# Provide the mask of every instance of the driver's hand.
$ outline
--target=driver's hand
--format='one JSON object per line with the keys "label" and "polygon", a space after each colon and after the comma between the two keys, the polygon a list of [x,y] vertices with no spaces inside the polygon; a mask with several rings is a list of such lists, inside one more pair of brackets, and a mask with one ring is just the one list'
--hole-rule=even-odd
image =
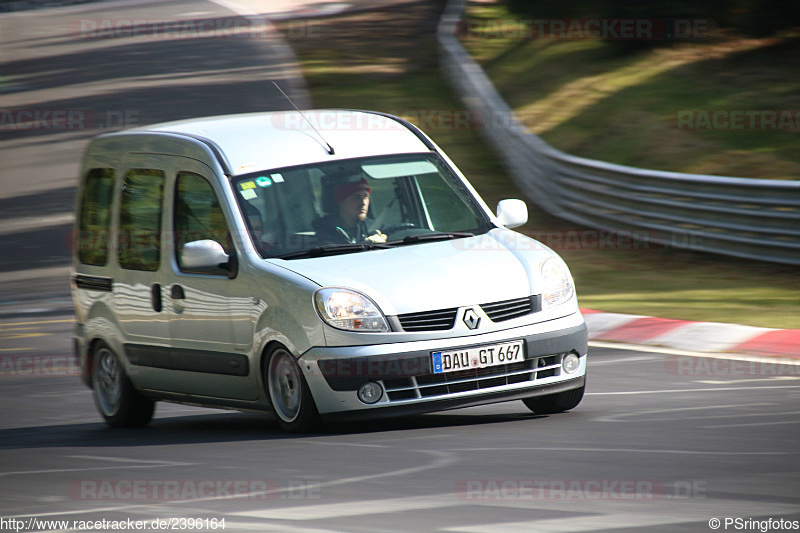
{"label": "driver's hand", "polygon": [[387,235],[383,234],[378,230],[373,234],[366,238],[365,237],[365,242],[374,243],[385,243],[387,240]]}

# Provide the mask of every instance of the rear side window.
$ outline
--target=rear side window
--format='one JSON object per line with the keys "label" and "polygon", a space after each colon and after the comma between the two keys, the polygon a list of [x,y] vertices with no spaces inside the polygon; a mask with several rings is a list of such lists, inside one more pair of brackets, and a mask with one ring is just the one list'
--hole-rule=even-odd
{"label": "rear side window", "polygon": [[108,261],[111,211],[113,194],[114,170],[107,168],[97,168],[89,171],[85,180],[80,204],[78,234],[78,258],[81,263],[89,265],[102,266],[106,265]]}
{"label": "rear side window", "polygon": [[[208,181],[199,175],[187,172],[180,172],[177,176],[175,193],[174,220],[175,255],[180,270],[188,271],[181,263],[180,251],[185,244],[189,242],[208,239],[213,240],[220,244],[227,254],[232,254],[232,242],[229,230],[217,197]],[[228,272],[220,270],[220,275]]]}
{"label": "rear side window", "polygon": [[122,268],[134,270],[157,271],[160,264],[160,239],[164,184],[164,174],[161,170],[145,169],[130,169],[125,176],[120,203],[118,242],[119,263]]}

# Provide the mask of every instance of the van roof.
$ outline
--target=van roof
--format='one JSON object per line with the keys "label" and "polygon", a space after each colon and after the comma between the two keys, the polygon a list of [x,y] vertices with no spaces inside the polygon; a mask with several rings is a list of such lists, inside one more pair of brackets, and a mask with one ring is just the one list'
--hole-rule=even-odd
{"label": "van roof", "polygon": [[[264,170],[334,160],[377,155],[426,152],[435,149],[433,143],[414,126],[399,118],[375,112],[331,109],[304,111],[302,115],[296,111],[267,112],[206,117],[156,124],[118,133],[162,133],[192,138],[205,144],[221,159],[220,163],[228,174],[237,175]],[[330,154],[329,146],[334,150]]]}

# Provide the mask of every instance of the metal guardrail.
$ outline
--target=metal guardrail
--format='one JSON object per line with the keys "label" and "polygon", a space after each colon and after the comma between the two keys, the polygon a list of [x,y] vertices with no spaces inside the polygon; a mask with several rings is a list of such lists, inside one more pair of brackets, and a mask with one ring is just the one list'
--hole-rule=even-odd
{"label": "metal guardrail", "polygon": [[569,155],[554,148],[526,129],[498,93],[481,68],[468,54],[456,37],[457,26],[464,8],[464,0],[450,0],[439,23],[438,34],[441,67],[471,113],[481,119],[483,133],[501,157],[516,183],[527,197],[553,215],[586,226],[612,232],[625,232],[635,238],[673,247],[717,253],[738,257],[800,266],[800,181],[767,180],[675,173],[624,166]]}

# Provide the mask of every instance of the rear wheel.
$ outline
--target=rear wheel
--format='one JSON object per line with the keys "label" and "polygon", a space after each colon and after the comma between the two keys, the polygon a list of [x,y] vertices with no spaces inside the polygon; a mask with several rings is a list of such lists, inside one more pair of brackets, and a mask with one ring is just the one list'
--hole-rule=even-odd
{"label": "rear wheel", "polygon": [[271,404],[281,426],[286,432],[308,432],[318,427],[320,422],[320,417],[314,401],[301,370],[294,356],[281,346],[273,348],[269,355],[265,373],[265,381]]}
{"label": "rear wheel", "polygon": [[134,388],[126,374],[119,358],[106,344],[100,343],[93,352],[93,361],[92,384],[94,398],[98,409],[108,425],[112,427],[135,427],[147,425],[151,420],[153,416],[155,405],[153,401],[145,397]]}
{"label": "rear wheel", "polygon": [[522,399],[523,403],[532,411],[537,414],[551,414],[563,412],[574,408],[581,402],[585,389],[585,385],[579,388],[545,396]]}

